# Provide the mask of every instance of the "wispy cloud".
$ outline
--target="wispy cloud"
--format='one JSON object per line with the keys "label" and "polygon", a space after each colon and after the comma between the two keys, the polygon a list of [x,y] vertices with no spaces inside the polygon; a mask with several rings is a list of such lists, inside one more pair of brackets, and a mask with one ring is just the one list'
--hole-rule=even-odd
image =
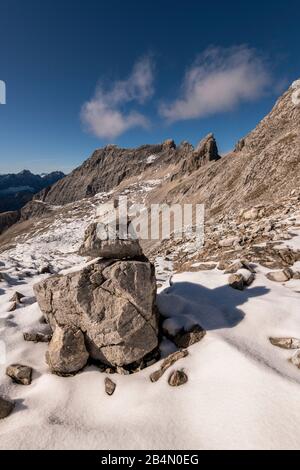
{"label": "wispy cloud", "polygon": [[154,69],[153,62],[150,57],[145,57],[136,62],[130,75],[126,80],[119,80],[114,82],[109,89],[105,89],[101,83],[97,87],[94,97],[83,105],[81,112],[81,119],[89,131],[98,137],[108,139],[113,139],[130,129],[136,127],[147,127],[149,123],[147,118],[141,113],[135,110],[126,111],[122,108],[126,105],[135,103],[142,104],[153,95],[154,91],[153,85],[154,77]]}
{"label": "wispy cloud", "polygon": [[256,54],[256,51],[245,46],[238,46],[230,48],[221,48],[211,47],[204,52],[189,69],[184,78],[179,98],[169,103],[162,103],[159,109],[160,114],[170,122],[204,117],[213,114],[230,110],[243,101],[255,100],[263,94],[270,82],[270,76],[264,60]]}

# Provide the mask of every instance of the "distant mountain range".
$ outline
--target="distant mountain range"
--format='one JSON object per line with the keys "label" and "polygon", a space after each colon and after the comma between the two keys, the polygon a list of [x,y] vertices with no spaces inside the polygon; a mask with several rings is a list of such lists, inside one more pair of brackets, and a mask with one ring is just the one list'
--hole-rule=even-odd
{"label": "distant mountain range", "polygon": [[26,203],[32,199],[33,195],[45,188],[50,186],[66,176],[61,171],[56,171],[48,174],[36,175],[27,170],[21,172],[16,174],[10,174],[0,175],[0,212],[15,211],[23,207]]}

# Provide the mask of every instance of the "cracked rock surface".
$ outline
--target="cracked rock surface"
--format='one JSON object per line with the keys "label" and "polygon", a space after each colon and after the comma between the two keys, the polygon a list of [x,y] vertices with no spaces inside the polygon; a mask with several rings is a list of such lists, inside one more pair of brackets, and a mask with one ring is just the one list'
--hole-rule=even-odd
{"label": "cracked rock surface", "polygon": [[148,261],[127,260],[123,261],[102,259],[88,265],[81,270],[64,275],[53,276],[35,285],[34,290],[38,303],[53,331],[59,326],[63,329],[68,327],[75,328],[83,333],[86,347],[89,354],[92,358],[113,366],[124,366],[139,360],[158,346],[158,334],[157,315],[155,306],[156,290],[155,274],[153,265]]}

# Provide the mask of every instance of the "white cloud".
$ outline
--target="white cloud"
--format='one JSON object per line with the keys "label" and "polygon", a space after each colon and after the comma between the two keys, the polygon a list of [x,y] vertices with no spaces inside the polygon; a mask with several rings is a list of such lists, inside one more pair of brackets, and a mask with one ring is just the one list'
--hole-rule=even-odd
{"label": "white cloud", "polygon": [[105,89],[101,84],[97,87],[94,97],[83,105],[81,112],[81,119],[89,131],[98,137],[103,138],[115,138],[133,127],[147,127],[149,123],[146,117],[142,114],[134,110],[128,111],[123,110],[124,105],[135,102],[142,104],[154,94],[153,81],[154,77],[152,60],[148,57],[139,60],[134,66],[131,75],[125,80],[120,80],[113,83],[109,89]]}
{"label": "white cloud", "polygon": [[230,48],[209,48],[202,54],[187,72],[182,85],[181,96],[177,99],[170,103],[162,103],[159,110],[161,115],[171,122],[204,117],[213,114],[230,110],[243,101],[253,100],[259,97],[266,89],[270,82],[270,77],[266,65],[262,59],[256,55],[255,51],[244,45]]}

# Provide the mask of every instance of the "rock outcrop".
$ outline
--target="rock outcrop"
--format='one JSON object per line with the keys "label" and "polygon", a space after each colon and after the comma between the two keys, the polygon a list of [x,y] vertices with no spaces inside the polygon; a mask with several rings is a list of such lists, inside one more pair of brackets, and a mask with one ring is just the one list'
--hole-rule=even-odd
{"label": "rock outcrop", "polygon": [[[154,266],[144,257],[142,260],[132,259],[121,260],[117,259],[98,259],[92,262],[82,269],[65,275],[55,275],[35,285],[34,290],[38,303],[54,333],[49,348],[47,359],[51,369],[60,373],[69,373],[66,369],[69,365],[73,372],[82,368],[87,359],[83,345],[83,340],[88,353],[92,358],[110,366],[119,367],[126,366],[141,360],[146,355],[155,349],[158,344],[158,319],[155,305],[156,295],[156,283]],[[75,351],[73,347],[68,346],[72,336],[70,328],[76,330],[75,334],[81,344],[79,357],[74,357]],[[136,243],[132,247],[130,252],[136,252]],[[112,250],[116,255],[116,247]]]}
{"label": "rock outcrop", "polygon": [[190,173],[198,169],[204,165],[212,161],[218,161],[221,157],[219,156],[217,144],[213,134],[211,133],[202,139],[196,147],[191,153],[189,157],[182,161],[181,172],[186,173],[186,172]]}
{"label": "rock outcrop", "polygon": [[8,211],[10,212],[6,212],[0,213],[0,234],[6,230],[11,226],[15,224],[19,219],[20,217],[20,213],[17,211]]}

